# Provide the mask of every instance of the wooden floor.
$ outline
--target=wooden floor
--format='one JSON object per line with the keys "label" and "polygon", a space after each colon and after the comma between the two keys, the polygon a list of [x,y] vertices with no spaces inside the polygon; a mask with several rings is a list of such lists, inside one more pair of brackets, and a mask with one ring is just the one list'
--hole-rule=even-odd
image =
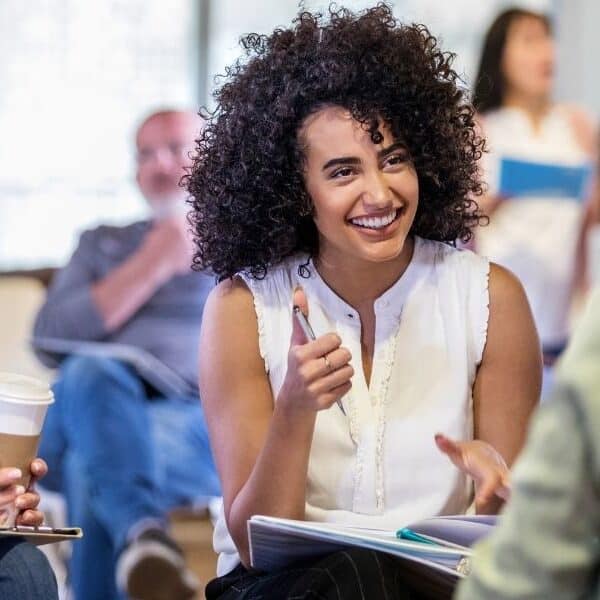
{"label": "wooden floor", "polygon": [[[216,564],[217,558],[212,548],[212,537],[213,527],[207,514],[190,513],[183,511],[172,515],[171,523],[173,535],[182,548],[189,566],[201,581],[203,591],[205,584],[216,575]],[[204,600],[203,592],[198,596],[198,600]]]}
{"label": "wooden floor", "polygon": [[[189,567],[194,572],[201,582],[201,592],[198,596],[198,600],[204,600],[204,587],[209,580],[215,577],[217,558],[212,548],[212,537],[213,527],[207,513],[192,512],[184,510],[180,510],[171,515],[171,532],[183,550]],[[39,547],[46,553],[55,572],[59,588],[59,600],[66,600],[71,596],[68,592],[66,584],[66,563],[70,550],[67,542]]]}

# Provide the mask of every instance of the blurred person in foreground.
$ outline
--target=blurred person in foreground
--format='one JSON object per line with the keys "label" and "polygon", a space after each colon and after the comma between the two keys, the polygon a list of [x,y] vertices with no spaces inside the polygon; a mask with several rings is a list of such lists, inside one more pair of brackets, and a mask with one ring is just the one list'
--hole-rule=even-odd
{"label": "blurred person in foreground", "polygon": [[[77,600],[116,598],[122,592],[139,599],[176,599],[193,597],[198,584],[187,569],[181,552],[167,532],[166,515],[169,509],[220,493],[197,391],[198,334],[205,298],[213,285],[212,276],[190,271],[193,251],[185,214],[185,193],[179,186],[195,136],[202,129],[199,118],[189,113],[163,110],[148,117],[137,131],[137,184],[153,211],[150,219],[123,227],[103,226],[84,232],[68,265],[57,274],[35,324],[34,345],[40,358],[50,366],[60,361],[59,378],[54,389],[56,403],[49,412],[40,452],[54,470],[54,463],[63,467],[62,491],[66,493],[70,521],[84,528],[85,538],[75,546],[71,567],[71,581]],[[143,349],[189,384],[189,394],[178,397],[148,381],[124,359],[113,357],[107,344],[107,356],[90,354],[80,342],[118,343],[120,348]]]}
{"label": "blurred person in foreground", "polygon": [[[552,97],[555,67],[555,45],[549,19],[544,15],[520,9],[510,9],[499,15],[486,33],[475,86],[473,102],[478,112],[489,152],[483,158],[484,178],[489,186],[488,195],[480,200],[480,205],[490,218],[489,225],[476,230],[476,251],[512,270],[523,283],[531,305],[543,348],[545,367],[543,397],[551,387],[553,364],[564,348],[569,336],[569,316],[574,293],[584,288],[584,274],[586,270],[585,243],[589,227],[598,217],[597,210],[598,198],[590,179],[597,146],[597,131],[590,118],[578,107],[555,103]],[[525,167],[532,164],[565,167],[581,175],[580,195],[576,197],[567,188],[562,192],[535,183],[533,171],[527,170],[529,191],[517,196],[508,197],[515,184],[508,174],[513,162]]]}
{"label": "blurred person in foreground", "polygon": [[591,294],[587,309],[565,354],[559,363],[556,384],[549,401],[542,406],[533,421],[527,444],[515,467],[512,494],[501,521],[494,533],[476,547],[473,562],[473,572],[460,587],[457,596],[458,600],[524,600],[548,598],[559,600],[586,598],[600,598],[600,305],[600,287]]}
{"label": "blurred person in foreground", "polygon": [[[14,600],[18,598],[27,598],[27,600],[58,600],[58,593],[56,579],[44,554],[31,544],[21,538],[1,537],[0,542],[0,600]],[[14,502],[19,510],[17,525],[32,526],[41,526],[45,516],[37,509],[40,498],[33,488],[34,481],[46,475],[47,466],[43,460],[35,459],[31,464],[32,482],[27,490],[17,484],[23,473],[18,469],[9,467],[0,469],[0,514],[4,513],[6,507]]]}

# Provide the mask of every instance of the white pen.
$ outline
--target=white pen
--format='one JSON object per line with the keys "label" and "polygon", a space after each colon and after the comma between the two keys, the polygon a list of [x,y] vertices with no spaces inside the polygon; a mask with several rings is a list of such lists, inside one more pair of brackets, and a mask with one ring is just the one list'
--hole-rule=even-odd
{"label": "white pen", "polygon": [[[293,313],[297,321],[304,333],[308,340],[314,341],[316,337],[312,328],[307,318],[303,313],[299,306],[294,305],[293,309]],[[338,399],[336,402],[338,406],[344,415],[346,415],[341,399]],[[330,365],[324,356],[326,364]]]}

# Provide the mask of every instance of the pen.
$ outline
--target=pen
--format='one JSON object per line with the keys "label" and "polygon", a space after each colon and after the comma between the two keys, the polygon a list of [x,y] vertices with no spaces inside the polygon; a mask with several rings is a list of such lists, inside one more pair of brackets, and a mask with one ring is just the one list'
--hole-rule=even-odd
{"label": "pen", "polygon": [[[402,528],[395,533],[397,538],[420,543],[464,551],[469,551],[458,544],[454,544],[449,542],[445,542],[441,540],[437,541],[427,536],[415,532],[409,528]],[[471,570],[471,562],[469,556],[462,556],[454,568],[459,573],[464,576],[470,575]]]}
{"label": "pen", "polygon": [[[297,321],[304,333],[308,340],[314,341],[316,337],[312,328],[307,318],[303,313],[300,308],[301,307],[295,305],[293,308],[293,313]],[[336,400],[338,406],[344,415],[346,415],[341,399]]]}
{"label": "pen", "polygon": [[395,533],[397,538],[416,542],[461,550],[465,550],[464,546],[428,535],[420,534],[409,528],[402,528]]}
{"label": "pen", "polygon": [[419,534],[415,532],[408,528],[402,528],[396,532],[396,537],[400,539],[433,545],[439,545],[434,541],[425,536]]}

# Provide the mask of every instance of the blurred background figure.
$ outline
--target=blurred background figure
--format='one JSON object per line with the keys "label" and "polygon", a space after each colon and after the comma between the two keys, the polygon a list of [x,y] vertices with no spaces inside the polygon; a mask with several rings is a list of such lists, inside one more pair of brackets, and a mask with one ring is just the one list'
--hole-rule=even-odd
{"label": "blurred background figure", "polygon": [[473,559],[473,571],[457,593],[458,600],[512,600],[548,598],[559,599],[598,598],[600,576],[600,412],[600,287],[590,297],[588,307],[558,368],[557,381],[549,402],[542,405],[533,422],[528,442],[514,469],[513,492],[497,530],[477,547]]}
{"label": "blurred background figure", "polygon": [[40,359],[50,366],[60,365],[58,380],[54,387],[56,401],[47,419],[39,453],[57,473],[63,472],[59,488],[67,497],[69,520],[85,528],[84,540],[75,545],[71,565],[71,581],[77,600],[117,598],[118,590],[140,600],[180,599],[192,597],[198,586],[185,564],[182,553],[167,531],[167,510],[220,494],[196,387],[199,327],[205,299],[213,285],[212,276],[191,272],[192,244],[185,213],[185,192],[178,186],[201,123],[194,114],[171,110],[154,113],[144,120],[137,132],[137,182],[152,211],[151,219],[124,226],[103,226],[84,232],[70,261],[55,277],[34,326],[34,345]]}
{"label": "blurred background figure", "polygon": [[596,196],[596,201],[593,200],[588,220],[590,224],[589,230],[587,234],[587,239],[583,240],[585,244],[584,250],[586,259],[586,283],[591,287],[600,286],[600,152],[598,152],[595,168],[595,188],[593,192]]}
{"label": "blurred background figure", "polygon": [[597,217],[595,212],[598,199],[592,180],[593,167],[597,146],[597,133],[594,125],[584,112],[576,107],[553,102],[552,95],[555,70],[555,44],[549,19],[544,15],[522,9],[509,9],[498,16],[486,34],[475,84],[473,101],[479,113],[489,152],[483,159],[484,176],[489,186],[488,195],[481,203],[491,222],[476,233],[476,250],[512,270],[521,280],[527,292],[542,342],[545,366],[544,395],[551,382],[551,366],[566,344],[569,334],[569,318],[574,292],[583,285],[586,268],[586,238],[590,225]]}

